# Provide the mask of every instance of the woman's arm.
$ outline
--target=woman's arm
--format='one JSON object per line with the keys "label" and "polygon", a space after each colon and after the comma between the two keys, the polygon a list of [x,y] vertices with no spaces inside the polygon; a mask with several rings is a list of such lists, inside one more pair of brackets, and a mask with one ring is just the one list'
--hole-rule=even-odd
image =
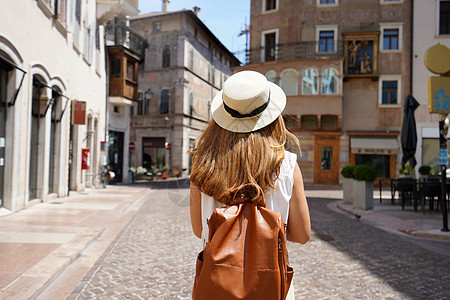
{"label": "woman's arm", "polygon": [[290,204],[288,221],[287,232],[287,239],[290,241],[305,244],[309,240],[311,231],[310,219],[309,210],[305,194],[303,180],[301,172],[297,163],[294,172],[294,180],[293,191],[292,196],[290,200]]}
{"label": "woman's arm", "polygon": [[201,208],[201,193],[197,186],[195,186],[191,181],[190,183],[190,211],[191,223],[194,234],[199,238],[201,238],[202,229]]}

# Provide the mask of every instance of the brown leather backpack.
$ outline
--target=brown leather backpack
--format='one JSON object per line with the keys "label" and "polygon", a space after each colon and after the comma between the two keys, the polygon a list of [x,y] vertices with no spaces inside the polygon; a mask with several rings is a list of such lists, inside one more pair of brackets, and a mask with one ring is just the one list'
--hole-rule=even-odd
{"label": "brown leather backpack", "polygon": [[285,239],[285,225],[282,218],[281,213],[265,208],[264,195],[257,204],[243,200],[239,202],[233,197],[231,205],[215,209],[208,221],[209,233],[208,243],[203,251],[198,254],[193,292],[193,300],[208,299],[251,299],[266,300],[285,299],[291,283],[294,270],[287,263],[287,255]]}

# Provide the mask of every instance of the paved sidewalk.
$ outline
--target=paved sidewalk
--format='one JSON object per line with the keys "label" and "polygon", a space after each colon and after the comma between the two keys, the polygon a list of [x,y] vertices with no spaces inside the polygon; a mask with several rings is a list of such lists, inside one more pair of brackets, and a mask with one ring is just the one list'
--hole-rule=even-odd
{"label": "paved sidewalk", "polygon": [[380,201],[380,193],[378,189],[374,187],[374,209],[368,210],[364,210],[356,209],[351,205],[343,203],[343,195],[342,188],[338,186],[306,186],[305,188],[307,197],[312,197],[337,199],[328,205],[328,208],[333,210],[347,213],[350,217],[354,218],[359,217],[360,221],[367,222],[372,225],[388,231],[396,231],[414,236],[439,239],[450,240],[450,232],[444,232],[440,230],[443,228],[443,221],[441,212],[427,210],[415,212],[413,206],[407,206],[402,210],[399,200],[395,198],[395,203],[391,205],[391,195],[390,190],[383,190],[381,194],[381,204]]}
{"label": "paved sidewalk", "polygon": [[[0,299],[29,299],[34,298],[45,289],[51,288],[53,295],[61,294],[61,299],[71,291],[107,248],[119,233],[125,228],[148,197],[152,191],[148,187],[116,185],[99,190],[88,189],[82,192],[71,192],[69,197],[59,198],[45,203],[41,203],[21,211],[0,217]],[[54,284],[54,279],[61,280],[64,271],[75,267],[70,278],[64,278],[63,284]]]}

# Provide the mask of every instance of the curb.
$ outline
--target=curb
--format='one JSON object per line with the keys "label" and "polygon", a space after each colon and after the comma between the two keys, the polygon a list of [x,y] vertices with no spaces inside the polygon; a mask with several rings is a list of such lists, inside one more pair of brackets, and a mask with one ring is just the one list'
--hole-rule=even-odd
{"label": "curb", "polygon": [[[438,229],[433,230],[419,231],[412,231],[402,230],[395,228],[389,228],[393,231],[415,237],[428,238],[443,240],[447,240],[450,241],[450,232],[443,232]],[[337,208],[342,211],[350,215],[354,215],[357,213],[360,215],[364,216],[365,213],[355,209],[352,210],[343,206],[341,201],[337,201],[333,203],[335,203]],[[385,224],[379,224],[376,222],[365,219],[366,222],[382,229],[387,226]]]}

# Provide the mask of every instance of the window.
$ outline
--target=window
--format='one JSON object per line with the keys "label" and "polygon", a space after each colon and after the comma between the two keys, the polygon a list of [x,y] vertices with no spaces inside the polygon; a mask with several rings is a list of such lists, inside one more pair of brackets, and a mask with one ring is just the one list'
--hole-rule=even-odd
{"label": "window", "polygon": [[272,70],[270,71],[268,71],[265,75],[268,81],[269,81],[276,84],[276,72]]}
{"label": "window", "polygon": [[153,25],[153,31],[160,31],[161,29],[161,23],[159,22],[154,22]]}
{"label": "window", "polygon": [[321,52],[325,53],[334,52],[336,51],[337,42],[336,37],[337,39],[337,25],[331,25],[333,26],[328,25],[324,26],[325,25],[316,25],[316,39],[317,43],[316,48],[316,52]]}
{"label": "window", "polygon": [[169,97],[170,97],[168,89],[163,89],[161,93],[160,106],[160,114],[167,114],[169,111]]}
{"label": "window", "polygon": [[121,76],[121,57],[117,56],[113,56],[111,59],[111,78],[120,78]]}
{"label": "window", "polygon": [[318,82],[318,74],[315,70],[310,68],[310,69],[305,70],[302,77],[302,94],[305,95],[313,95],[318,94],[318,90],[317,86]]}
{"label": "window", "polygon": [[263,4],[263,12],[268,11],[270,11],[277,10],[278,4],[278,0],[262,0]]}
{"label": "window", "polygon": [[292,115],[283,115],[283,117],[285,124],[289,131],[290,130],[295,130],[299,128],[299,120],[298,116]]}
{"label": "window", "polygon": [[135,79],[135,74],[134,69],[135,71],[135,63],[129,60],[127,62],[127,80],[133,81],[137,81]]}
{"label": "window", "polygon": [[402,50],[402,24],[396,23],[392,23],[394,24],[380,24],[380,30],[382,34],[382,36],[380,40],[381,45],[380,46],[381,51],[395,51]]}
{"label": "window", "polygon": [[170,67],[170,55],[171,55],[170,51],[170,47],[169,45],[165,45],[163,48],[162,61],[162,68],[166,68]]}
{"label": "window", "polygon": [[277,38],[276,32],[269,32],[271,33],[267,33],[263,34],[263,62],[274,61],[276,58],[276,36]]}
{"label": "window", "polygon": [[403,3],[404,0],[380,0],[380,4],[384,5],[395,4],[399,4]]}
{"label": "window", "polygon": [[190,92],[189,99],[189,103],[190,113],[189,111],[190,116],[193,116],[194,110],[194,97],[193,92]]}
{"label": "window", "polygon": [[298,93],[298,77],[296,72],[292,70],[286,70],[281,73],[280,80],[280,87],[282,88],[286,95],[297,95]]}
{"label": "window", "polygon": [[397,81],[383,81],[382,84],[382,104],[397,104]]}
{"label": "window", "polygon": [[380,105],[400,105],[401,93],[402,89],[401,88],[401,75],[384,75],[380,76],[379,85],[379,101]]}
{"label": "window", "polygon": [[316,0],[316,5],[319,7],[334,7],[338,6],[338,4],[339,0]]}
{"label": "window", "polygon": [[439,34],[442,35],[450,34],[450,1],[440,1],[439,14]]}
{"label": "window", "polygon": [[318,127],[318,125],[317,116],[313,115],[303,115],[301,118],[301,125],[302,129],[317,129]]}
{"label": "window", "polygon": [[338,82],[338,77],[337,72],[334,68],[329,68],[324,71],[322,75],[321,88],[321,93],[324,94],[337,94]]}
{"label": "window", "polygon": [[334,115],[323,115],[325,116],[321,116],[321,129],[326,130],[334,130],[338,128],[338,122],[337,124],[338,117]]}

